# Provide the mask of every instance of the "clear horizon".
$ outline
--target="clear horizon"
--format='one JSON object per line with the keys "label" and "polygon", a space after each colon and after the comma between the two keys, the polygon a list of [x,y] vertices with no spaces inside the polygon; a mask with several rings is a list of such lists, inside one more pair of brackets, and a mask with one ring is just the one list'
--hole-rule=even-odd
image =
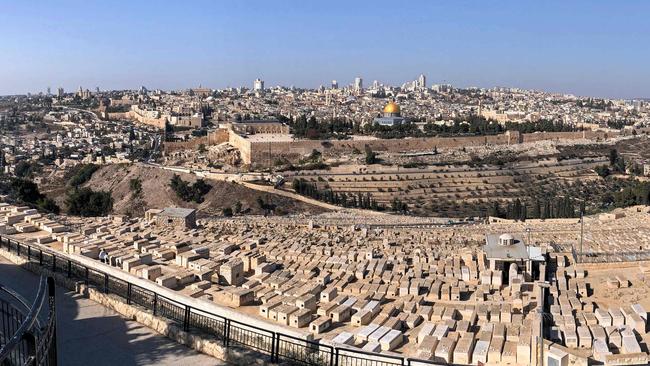
{"label": "clear horizon", "polygon": [[251,87],[254,79],[263,78],[267,87],[279,85],[312,89],[336,79],[342,87],[361,75],[367,87],[375,79],[383,83],[398,86],[422,73],[427,76],[427,85],[447,83],[460,87],[511,87],[582,96],[629,99],[650,97],[650,47],[644,46],[650,37],[650,23],[644,18],[650,9],[648,2],[596,3],[587,1],[528,3],[505,1],[498,5],[460,1],[443,3],[374,1],[316,3],[295,1],[262,2],[196,1],[189,4],[167,1],[155,1],[96,3],[76,0],[54,4],[44,1],[24,2],[10,1],[0,4],[0,28],[5,42],[0,49],[0,95],[8,95],[44,92],[49,85],[53,93],[61,86],[70,93],[80,87],[107,90],[136,89],[142,85],[150,89],[178,90],[201,86],[217,89],[242,86]]}

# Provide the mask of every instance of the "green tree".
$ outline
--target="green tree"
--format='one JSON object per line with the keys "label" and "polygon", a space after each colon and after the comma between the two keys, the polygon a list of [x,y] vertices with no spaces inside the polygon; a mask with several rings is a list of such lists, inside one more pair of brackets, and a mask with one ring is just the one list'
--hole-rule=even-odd
{"label": "green tree", "polygon": [[113,205],[113,199],[110,193],[111,192],[101,191],[96,192],[87,187],[83,188],[75,188],[70,190],[66,199],[66,204],[69,214],[82,216],[86,217],[105,216],[111,212]]}
{"label": "green tree", "polygon": [[34,164],[24,161],[20,161],[15,165],[14,169],[14,173],[16,177],[23,178],[31,177],[34,173],[40,170],[40,166],[38,164],[34,163]]}
{"label": "green tree", "polygon": [[198,179],[195,183],[191,185],[187,182],[181,179],[180,175],[174,174],[170,181],[169,185],[172,190],[176,193],[178,197],[187,202],[191,202],[202,203],[204,200],[204,196],[211,190],[212,186],[204,181],[203,179]]}
{"label": "green tree", "polygon": [[130,179],[129,184],[130,191],[131,191],[134,197],[140,197],[142,194],[142,181],[140,177],[138,177]]}
{"label": "green tree", "polygon": [[91,164],[86,164],[84,165],[79,165],[75,166],[74,170],[74,174],[68,181],[68,185],[73,187],[77,187],[85,183],[91,179],[93,174],[101,167],[99,165]]}
{"label": "green tree", "polygon": [[240,201],[236,201],[233,206],[233,210],[235,214],[240,214],[242,210],[242,203]]}
{"label": "green tree", "polygon": [[614,166],[616,163],[618,159],[618,153],[616,149],[610,149],[609,154],[609,161],[611,166]]}
{"label": "green tree", "polygon": [[378,161],[376,153],[367,145],[365,147],[365,160],[366,164],[370,165],[371,164],[376,164]]}
{"label": "green tree", "polygon": [[603,166],[598,166],[595,168],[594,169],[597,174],[601,177],[604,178],[610,175],[611,173],[609,167],[605,166],[607,165],[601,165]]}
{"label": "green tree", "polygon": [[36,205],[38,210],[49,213],[59,214],[60,212],[60,208],[56,203],[55,201],[47,197],[44,197],[36,201]]}

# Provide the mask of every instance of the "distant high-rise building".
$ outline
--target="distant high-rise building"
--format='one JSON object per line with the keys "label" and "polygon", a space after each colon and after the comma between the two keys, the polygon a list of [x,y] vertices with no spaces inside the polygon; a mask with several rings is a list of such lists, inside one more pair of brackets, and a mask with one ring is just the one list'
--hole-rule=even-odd
{"label": "distant high-rise building", "polygon": [[451,84],[436,84],[432,86],[432,89],[437,92],[450,92],[453,88]]}
{"label": "distant high-rise building", "polygon": [[79,86],[79,88],[77,94],[80,98],[83,97],[83,90],[82,86]]}
{"label": "distant high-rise building", "polygon": [[331,85],[331,89],[338,89],[338,84],[337,80],[332,80]]}
{"label": "distant high-rise building", "polygon": [[426,89],[426,77],[424,74],[420,74],[417,81],[417,87],[420,89]]}
{"label": "distant high-rise building", "polygon": [[57,90],[57,96],[60,98],[64,96],[64,89],[61,87],[60,86]]}
{"label": "distant high-rise building", "polygon": [[263,91],[264,89],[264,81],[258,78],[254,81],[253,90],[256,91]]}
{"label": "distant high-rise building", "polygon": [[354,81],[354,88],[355,92],[361,92],[363,89],[363,81],[361,77],[356,77]]}
{"label": "distant high-rise building", "polygon": [[374,80],[372,86],[373,89],[375,90],[379,89],[379,82],[376,80]]}
{"label": "distant high-rise building", "polygon": [[99,93],[100,92],[100,88],[98,87],[96,87],[96,93]]}
{"label": "distant high-rise building", "polygon": [[51,89],[48,85],[47,90],[47,96],[50,96],[51,94]]}

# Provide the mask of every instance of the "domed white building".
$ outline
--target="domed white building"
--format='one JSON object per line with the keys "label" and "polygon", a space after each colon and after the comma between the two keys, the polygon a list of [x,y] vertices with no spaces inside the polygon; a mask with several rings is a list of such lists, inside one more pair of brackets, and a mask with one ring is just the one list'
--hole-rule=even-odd
{"label": "domed white building", "polygon": [[[525,269],[524,278],[527,281],[535,280],[539,273],[539,264],[535,265],[536,262],[545,262],[545,257],[540,247],[530,246],[525,244],[522,236],[516,234],[504,233],[502,234],[487,234],[485,245],[483,249],[486,259],[489,263],[489,269],[493,271],[493,275],[501,275],[504,283],[508,283],[511,272],[511,268],[515,268],[515,273],[518,268]],[[516,266],[510,266],[514,263]]]}

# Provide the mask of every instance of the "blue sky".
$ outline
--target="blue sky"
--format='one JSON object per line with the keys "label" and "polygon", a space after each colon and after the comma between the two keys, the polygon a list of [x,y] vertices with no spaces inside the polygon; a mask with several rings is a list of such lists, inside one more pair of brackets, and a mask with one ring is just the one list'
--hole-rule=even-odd
{"label": "blue sky", "polygon": [[97,0],[25,1],[1,0],[0,5],[0,94],[35,92],[62,86],[67,90],[83,87],[109,89],[136,88],[143,84],[149,88],[178,89],[201,85],[215,88],[244,85],[250,86],[256,77],[264,79],[267,86],[288,85],[315,87],[335,79],[342,85],[351,83],[355,76],[361,76],[368,85],[373,80],[398,85],[424,72],[429,84],[446,82],[459,86],[509,86],[596,96],[629,98],[650,96],[650,1],[349,1],[270,0],[204,1],[101,1]]}

